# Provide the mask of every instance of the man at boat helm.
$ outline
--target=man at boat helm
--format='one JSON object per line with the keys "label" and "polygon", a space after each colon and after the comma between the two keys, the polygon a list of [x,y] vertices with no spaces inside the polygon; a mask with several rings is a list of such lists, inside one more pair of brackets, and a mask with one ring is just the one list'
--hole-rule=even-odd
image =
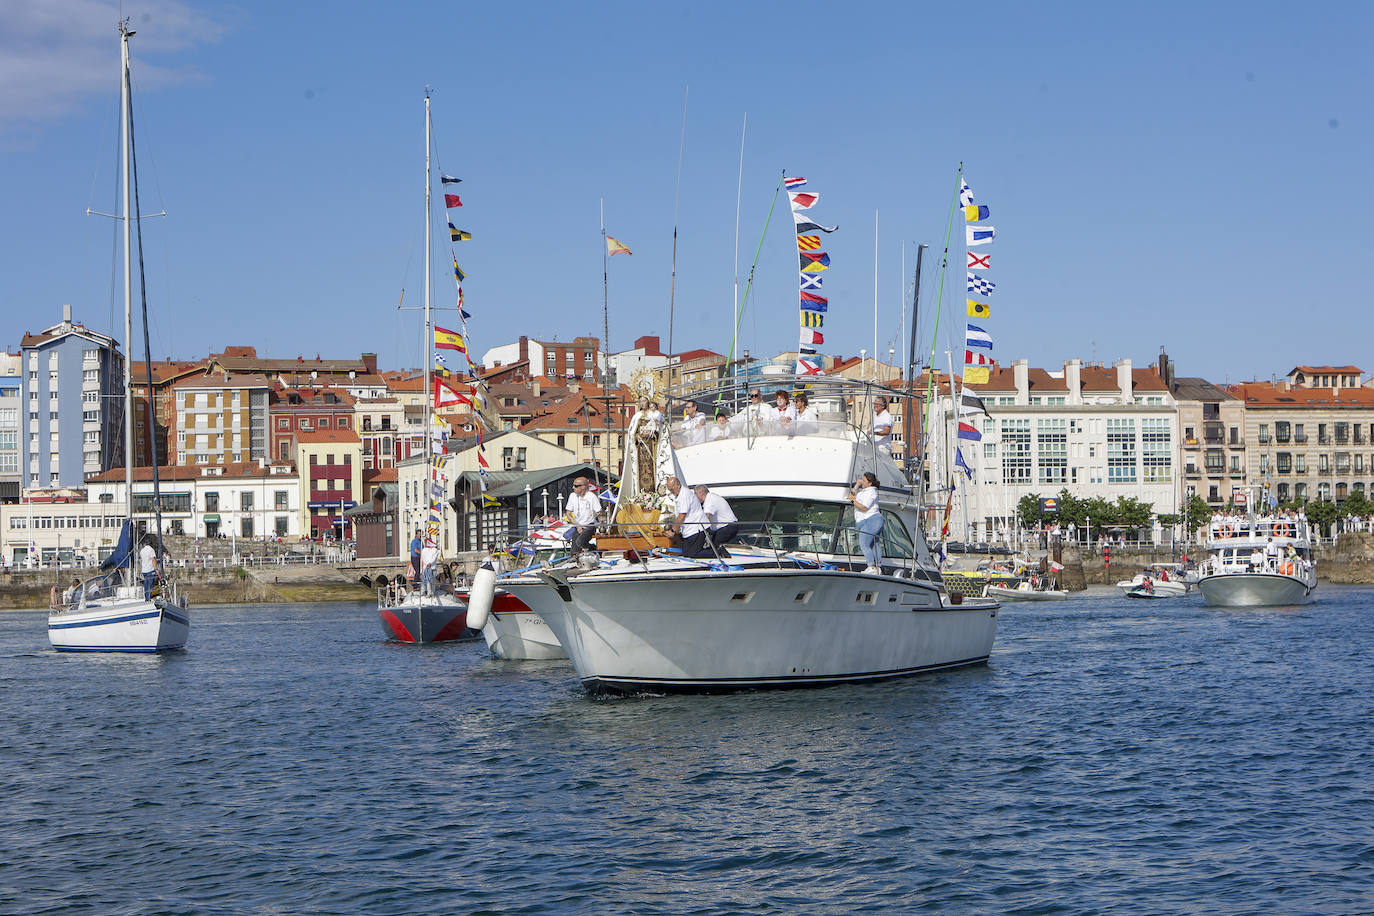
{"label": "man at boat helm", "polygon": [[573,492],[568,498],[566,508],[571,515],[574,532],[571,538],[571,548],[574,554],[589,549],[591,540],[596,534],[597,519],[601,509],[600,500],[596,495],[589,492],[588,480],[584,477],[577,477],[573,483]]}
{"label": "man at boat helm", "polygon": [[674,476],[668,478],[666,485],[674,500],[676,517],[670,530],[681,539],[682,556],[690,558],[699,556],[704,548],[706,532],[709,522],[695,493],[683,487],[679,479]]}

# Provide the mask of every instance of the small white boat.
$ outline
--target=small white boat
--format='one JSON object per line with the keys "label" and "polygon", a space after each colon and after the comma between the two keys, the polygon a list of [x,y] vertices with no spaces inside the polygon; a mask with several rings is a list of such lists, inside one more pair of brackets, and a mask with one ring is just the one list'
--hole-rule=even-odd
{"label": "small white boat", "polygon": [[51,646],[58,651],[151,653],[183,649],[187,641],[190,623],[185,600],[171,583],[163,583],[151,599],[144,598],[143,584],[124,585],[124,570],[117,570],[85,581],[71,595],[59,596],[55,589],[49,616],[48,630]]}
{"label": "small white boat", "polygon": [[[509,660],[542,660],[565,659],[569,656],[541,615],[525,601],[504,589],[500,589],[494,594],[488,618],[481,632],[493,657]],[[545,590],[535,590],[525,594],[525,598],[537,601],[540,596],[551,597],[552,593]]]}
{"label": "small white boat", "polygon": [[1305,518],[1258,516],[1249,516],[1238,520],[1214,521],[1209,528],[1209,557],[1201,567],[1198,587],[1209,605],[1227,607],[1285,606],[1308,604],[1317,585],[1311,532]]}
{"label": "small white boat", "polygon": [[1128,595],[1145,584],[1148,579],[1154,592],[1161,593],[1161,597],[1170,596],[1182,596],[1187,594],[1189,590],[1189,583],[1179,574],[1167,574],[1159,567],[1150,567],[1130,579],[1117,582],[1116,587],[1121,589],[1123,593]]}
{"label": "small white boat", "polygon": [[1068,592],[1064,590],[1037,587],[1030,580],[1026,580],[1013,587],[988,584],[986,591],[987,596],[1007,601],[1042,601],[1063,599],[1068,597]]}
{"label": "small white boat", "polygon": [[1169,591],[1157,591],[1144,584],[1126,592],[1124,597],[1135,599],[1148,599],[1148,600],[1178,597],[1180,593]]}

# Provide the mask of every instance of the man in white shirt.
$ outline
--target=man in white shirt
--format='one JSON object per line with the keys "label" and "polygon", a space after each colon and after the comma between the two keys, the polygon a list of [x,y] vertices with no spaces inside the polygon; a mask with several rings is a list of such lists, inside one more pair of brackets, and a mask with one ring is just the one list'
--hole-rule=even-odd
{"label": "man in white shirt", "polygon": [[588,480],[584,477],[579,477],[574,480],[572,494],[568,497],[566,508],[572,519],[572,523],[575,527],[571,542],[571,547],[574,553],[589,549],[591,541],[595,535],[598,516],[601,511],[600,499],[594,494],[589,492]]}
{"label": "man in white shirt", "polygon": [[880,447],[890,450],[894,420],[888,409],[888,400],[884,397],[878,396],[874,398],[873,407],[874,413],[872,431],[876,444]]}
{"label": "man in white shirt", "polygon": [[145,536],[142,547],[139,552],[140,571],[144,588],[145,600],[151,600],[153,590],[160,572],[160,562],[157,549],[153,546],[154,540],[151,536]]}
{"label": "man in white shirt", "polygon": [[732,434],[737,435],[744,434],[759,435],[762,426],[773,410],[763,403],[761,390],[753,389],[749,396],[749,404],[731,418]]}
{"label": "man in white shirt", "polygon": [[710,543],[714,549],[737,539],[739,532],[738,520],[726,500],[717,494],[710,492],[706,485],[696,485],[694,491],[702,506],[702,510],[708,521]]}
{"label": "man in white shirt", "polygon": [[706,416],[699,412],[695,402],[689,400],[684,409],[684,414],[679,426],[681,446],[690,446],[704,442]]}
{"label": "man in white shirt", "polygon": [[689,558],[699,556],[704,547],[708,522],[700,501],[694,492],[682,486],[678,478],[670,476],[667,481],[667,488],[674,498],[675,518],[672,529],[679,537],[681,541],[682,556]]}

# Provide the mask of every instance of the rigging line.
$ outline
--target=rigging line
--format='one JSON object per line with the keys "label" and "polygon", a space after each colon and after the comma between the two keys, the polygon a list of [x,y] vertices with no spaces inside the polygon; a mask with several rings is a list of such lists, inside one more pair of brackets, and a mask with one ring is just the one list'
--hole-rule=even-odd
{"label": "rigging line", "polygon": [[[674,353],[674,329],[676,262],[681,174],[685,145],[685,135],[687,123],[687,108],[689,92],[689,86],[684,86],[684,101],[679,154],[675,187],[670,293],[669,336],[669,357]],[[669,374],[671,380],[672,373],[671,368]]]}
{"label": "rigging line", "polygon": [[950,240],[955,213],[959,197],[960,182],[962,177],[962,160],[956,172],[955,189],[950,209],[939,277],[930,362],[931,369],[928,377],[927,386],[926,421],[925,428],[929,430],[933,415],[934,398],[935,358],[938,339],[939,323],[943,302],[944,279],[947,266]]}
{"label": "rigging line", "polygon": [[[739,294],[739,237],[740,215],[742,188],[742,174],[745,143],[747,132],[747,111],[743,117],[737,184],[737,199],[735,229],[734,253],[733,292],[733,307],[735,323],[735,335],[737,335],[740,311]],[[734,357],[735,341],[735,336],[732,335],[730,358],[725,365],[727,369]]]}
{"label": "rigging line", "polygon": [[749,296],[755,276],[756,267],[758,262],[775,207],[778,196],[782,188],[785,174],[785,169],[780,175],[757,246],[753,261],[751,265],[744,292],[737,315],[735,328],[731,344],[730,357],[727,363],[727,369],[734,361],[740,321],[747,306]]}

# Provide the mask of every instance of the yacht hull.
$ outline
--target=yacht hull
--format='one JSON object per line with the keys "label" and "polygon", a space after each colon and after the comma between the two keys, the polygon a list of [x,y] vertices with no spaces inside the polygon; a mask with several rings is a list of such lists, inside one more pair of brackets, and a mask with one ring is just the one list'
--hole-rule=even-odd
{"label": "yacht hull", "polygon": [[519,597],[543,587],[559,597],[558,605],[542,613],[589,691],[619,693],[650,691],[706,692],[743,689],[814,686],[879,680],[985,663],[995,636],[997,607],[968,608],[945,604],[937,587],[907,579],[830,570],[776,570],[733,572],[649,573],[577,577],[544,585],[510,588]]}
{"label": "yacht hull", "polygon": [[417,596],[379,608],[381,627],[386,638],[400,642],[413,644],[475,640],[479,636],[474,632],[469,632],[466,626],[467,602],[451,595],[421,598]]}
{"label": "yacht hull", "polygon": [[493,657],[509,660],[548,660],[569,658],[567,653],[542,616],[527,600],[533,600],[537,603],[561,602],[553,590],[543,587],[541,583],[526,591],[518,598],[502,587],[494,597],[489,617],[482,630],[482,634]]}
{"label": "yacht hull", "polygon": [[1315,577],[1309,580],[1278,573],[1226,573],[1201,577],[1198,586],[1207,604],[1220,607],[1245,607],[1301,605],[1311,602],[1316,585]]}
{"label": "yacht hull", "polygon": [[190,619],[186,608],[157,600],[115,600],[92,605],[79,609],[50,613],[48,629],[51,645],[58,652],[103,652],[152,653],[184,649],[189,635]]}

